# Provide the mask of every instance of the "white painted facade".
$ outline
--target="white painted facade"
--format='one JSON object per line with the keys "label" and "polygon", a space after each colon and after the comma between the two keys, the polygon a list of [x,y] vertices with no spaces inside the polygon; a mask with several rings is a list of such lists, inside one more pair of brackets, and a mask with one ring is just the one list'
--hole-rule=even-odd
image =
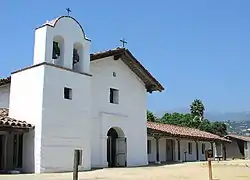
{"label": "white painted facade", "polygon": [[[36,173],[51,172],[72,171],[73,167],[73,159],[74,149],[78,149],[82,150],[82,161],[79,167],[80,170],[87,170],[93,167],[107,167],[107,134],[110,128],[114,128],[117,132],[119,137],[117,143],[117,150],[124,151],[121,156],[117,157],[117,161],[124,165],[131,166],[146,165],[148,163],[147,150],[147,138],[146,115],[147,94],[144,83],[120,60],[115,61],[110,57],[94,61],[90,63],[90,40],[87,39],[80,25],[72,17],[62,17],[52,26],[43,26],[37,29],[35,33],[34,60],[33,66],[13,73],[11,76],[11,85],[1,86],[0,93],[0,107],[4,107],[9,108],[9,116],[16,119],[26,121],[35,125],[35,129],[24,135],[23,146],[23,171]],[[114,88],[119,90],[119,104],[111,104],[109,101],[110,88]],[[53,48],[53,41],[58,41],[61,49],[61,56],[54,61],[51,56]],[[80,60],[76,66],[72,67],[72,51],[73,47],[79,50]],[[71,99],[64,99],[64,93],[65,87],[71,89]],[[112,76],[115,71],[116,77]]]}
{"label": "white painted facade", "polygon": [[230,144],[226,144],[226,151],[227,157],[235,159],[242,159],[242,158],[246,159],[250,159],[250,141],[246,139],[249,137],[239,136],[237,138],[237,134],[236,136],[232,135],[232,136],[229,135],[231,142]]}
{"label": "white painted facade", "polygon": [[[170,137],[168,138],[160,138],[159,141],[159,161],[165,163],[165,162],[169,162],[176,161],[174,162],[202,161],[206,160],[205,155],[205,150],[210,149],[212,148],[210,142],[204,141],[197,141],[198,148],[197,150],[196,143],[197,142],[190,140],[182,139],[178,139]],[[156,150],[157,152],[156,143],[156,139],[153,137],[148,137],[148,147],[149,145],[148,149],[148,162],[153,163],[157,161],[156,156]],[[167,146],[167,142],[166,141],[170,140],[174,141],[173,142],[173,152],[170,152],[171,151],[171,147]],[[178,140],[180,145],[179,152],[179,156],[178,153]],[[191,143],[191,151],[189,151],[189,147],[188,143]],[[169,156],[168,152],[173,156]],[[198,149],[198,159],[197,156],[197,151]],[[202,151],[202,146],[204,146],[204,148]]]}
{"label": "white painted facade", "polygon": [[245,149],[246,159],[250,159],[250,142],[246,142],[245,147]]}
{"label": "white painted facade", "polygon": [[8,84],[6,85],[0,86],[0,108],[7,108],[9,107],[9,103],[10,89],[10,85]]}
{"label": "white painted facade", "polygon": [[[106,150],[107,134],[108,130],[112,127],[117,127],[121,128],[127,139],[127,165],[130,166],[142,165],[147,164],[147,147],[146,142],[147,138],[146,119],[146,113],[147,95],[144,84],[136,76],[121,60],[115,61],[110,57],[105,60],[100,59],[96,61],[91,62],[91,73],[93,74],[91,86],[92,100],[92,107],[91,111],[92,117],[92,128],[94,133],[92,135],[92,160],[93,166],[107,166]],[[119,104],[113,104],[109,103],[109,88],[114,88],[119,90]],[[113,72],[116,72],[116,77],[113,77]],[[137,146],[138,142],[140,142],[140,146]]]}

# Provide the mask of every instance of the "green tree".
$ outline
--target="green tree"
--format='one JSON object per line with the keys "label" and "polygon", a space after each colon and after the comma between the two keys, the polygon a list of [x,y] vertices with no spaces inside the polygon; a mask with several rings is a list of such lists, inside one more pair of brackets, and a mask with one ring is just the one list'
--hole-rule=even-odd
{"label": "green tree", "polygon": [[200,130],[208,132],[213,133],[212,124],[208,119],[203,119],[205,120],[201,121],[199,126],[198,129],[200,129]]}
{"label": "green tree", "polygon": [[183,114],[175,112],[176,113],[165,113],[161,119],[159,120],[163,123],[175,125],[179,125],[182,118],[183,118]]}
{"label": "green tree", "polygon": [[201,100],[197,99],[195,100],[194,100],[190,106],[190,113],[183,114],[181,113],[176,112],[172,113],[166,113],[159,119],[157,119],[155,115],[151,112],[147,110],[147,115],[148,121],[156,122],[155,121],[162,123],[176,125],[193,128],[199,129],[203,131],[209,132],[220,136],[224,136],[227,135],[227,128],[226,124],[216,121],[218,122],[212,122],[207,119],[204,119],[204,114],[205,108]]}
{"label": "green tree", "polygon": [[216,121],[215,123],[214,121],[211,125],[212,132],[211,133],[221,136],[223,136],[227,135],[227,126],[226,124],[222,122]]}
{"label": "green tree", "polygon": [[147,110],[147,121],[154,122],[158,121],[157,120],[157,119],[153,112]]}
{"label": "green tree", "polygon": [[194,117],[195,120],[197,117],[201,120],[203,120],[204,116],[205,107],[204,106],[201,100],[199,99],[195,99],[190,106],[190,112]]}
{"label": "green tree", "polygon": [[192,123],[193,116],[190,114],[184,114],[175,112],[173,113],[165,113],[161,119],[159,120],[163,123],[175,125],[177,125],[189,127],[193,127],[193,121]]}

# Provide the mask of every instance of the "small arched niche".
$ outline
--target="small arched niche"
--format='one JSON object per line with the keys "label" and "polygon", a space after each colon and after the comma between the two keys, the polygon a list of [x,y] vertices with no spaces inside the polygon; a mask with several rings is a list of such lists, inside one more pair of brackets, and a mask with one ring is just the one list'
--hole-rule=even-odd
{"label": "small arched niche", "polygon": [[64,58],[64,38],[61,36],[56,36],[53,38],[52,47],[52,60],[54,64],[58,65],[63,66]]}
{"label": "small arched niche", "polygon": [[77,42],[78,43],[74,43],[72,53],[72,69],[75,71],[79,72],[83,72],[83,45],[81,43]]}

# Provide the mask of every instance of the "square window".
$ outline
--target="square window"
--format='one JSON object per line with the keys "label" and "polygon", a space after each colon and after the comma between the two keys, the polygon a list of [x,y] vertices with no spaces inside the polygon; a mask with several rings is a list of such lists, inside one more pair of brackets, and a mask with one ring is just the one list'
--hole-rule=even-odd
{"label": "square window", "polygon": [[64,87],[64,99],[67,99],[72,100],[72,89],[70,88]]}
{"label": "square window", "polygon": [[114,104],[118,104],[119,102],[119,90],[111,88],[110,89],[110,103]]}
{"label": "square window", "polygon": [[191,154],[192,154],[192,143],[190,141],[188,144],[188,153]]}

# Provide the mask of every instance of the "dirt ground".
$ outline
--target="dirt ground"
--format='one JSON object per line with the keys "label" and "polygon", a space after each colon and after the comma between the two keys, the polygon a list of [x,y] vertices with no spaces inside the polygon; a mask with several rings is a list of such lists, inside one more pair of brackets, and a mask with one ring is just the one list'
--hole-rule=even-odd
{"label": "dirt ground", "polygon": [[[208,170],[206,162],[193,162],[191,163],[185,163],[168,165],[154,166],[126,168],[102,169],[79,173],[79,180],[92,180],[96,179],[105,180],[167,180],[208,180]],[[230,161],[212,162],[213,168],[213,180],[250,180],[250,160],[236,160]],[[0,175],[0,179],[9,180],[68,180],[72,180],[72,173],[56,173],[52,174],[30,175]]]}

